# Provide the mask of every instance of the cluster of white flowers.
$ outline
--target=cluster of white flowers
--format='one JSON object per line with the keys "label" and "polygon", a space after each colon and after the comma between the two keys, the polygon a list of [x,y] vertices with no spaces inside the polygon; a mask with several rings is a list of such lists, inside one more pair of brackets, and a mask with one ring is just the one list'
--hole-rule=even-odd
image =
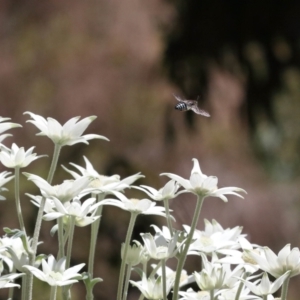
{"label": "cluster of white flowers", "polygon": [[[121,263],[117,296],[117,300],[126,300],[130,284],[141,292],[141,299],[166,300],[169,293],[173,300],[240,300],[253,299],[272,300],[276,291],[281,290],[281,300],[287,300],[289,278],[300,274],[300,253],[298,248],[292,248],[287,244],[277,255],[267,247],[251,244],[239,226],[225,229],[215,220],[204,220],[205,226],[203,231],[197,229],[202,204],[207,197],[217,197],[227,203],[227,195],[233,195],[242,198],[243,189],[235,187],[218,188],[218,179],[214,176],[208,176],[202,173],[197,159],[193,159],[194,164],[189,180],[175,174],[162,173],[172,179],[158,190],[147,185],[134,186],[135,181],[145,176],[138,173],[123,179],[117,174],[109,177],[99,173],[85,156],[85,167],[70,163],[78,172],[62,167],[72,177],[57,185],[51,185],[62,147],[82,143],[87,143],[93,139],[109,140],[97,134],[82,134],[95,117],[88,117],[79,121],[79,117],[72,118],[62,126],[58,121],[27,112],[32,119],[27,121],[36,126],[40,131],[37,135],[46,136],[54,142],[54,152],[47,180],[37,175],[23,172],[26,178],[35,184],[41,190],[39,195],[27,195],[38,209],[34,232],[29,234],[24,226],[19,192],[20,170],[36,160],[44,156],[33,153],[34,146],[27,150],[13,143],[10,149],[1,143],[10,134],[1,134],[11,128],[23,126],[9,122],[7,118],[0,118],[0,161],[4,167],[13,169],[14,173],[6,171],[0,172],[0,200],[5,200],[1,193],[7,190],[4,185],[14,178],[16,211],[20,228],[14,229],[5,228],[6,235],[0,239],[0,288],[10,288],[8,297],[12,299],[14,287],[22,287],[22,300],[32,300],[33,276],[51,285],[50,300],[56,299],[58,286],[62,287],[62,299],[70,299],[70,291],[72,284],[82,280],[86,287],[86,299],[93,300],[93,287],[103,279],[94,277],[94,262],[96,242],[104,206],[112,205],[130,213],[130,220],[125,241],[120,247]],[[169,207],[169,200],[179,197],[183,193],[190,193],[192,197],[196,197],[194,215],[190,225],[182,224],[182,231],[176,230],[172,226],[174,220]],[[70,266],[75,226],[91,226],[90,250],[85,273],[78,273],[85,267],[85,262],[74,266]],[[50,233],[53,237],[57,233],[59,249],[56,258],[52,255],[38,254],[39,236],[42,220],[56,222]],[[140,215],[155,215],[165,218],[167,226],[152,225],[155,234],[141,232],[141,242],[131,240],[136,218]],[[191,255],[198,257],[203,268],[188,274],[184,269],[186,258]],[[143,191],[148,198],[138,199],[128,198],[124,193],[130,187]],[[170,259],[177,261],[175,271],[167,265]],[[132,281],[131,272],[136,272],[140,277],[139,281]],[[21,284],[13,283],[19,276],[22,280]],[[192,282],[197,290],[187,287]],[[151,260],[157,262],[148,269]],[[270,281],[269,275],[275,278],[274,282]]]}

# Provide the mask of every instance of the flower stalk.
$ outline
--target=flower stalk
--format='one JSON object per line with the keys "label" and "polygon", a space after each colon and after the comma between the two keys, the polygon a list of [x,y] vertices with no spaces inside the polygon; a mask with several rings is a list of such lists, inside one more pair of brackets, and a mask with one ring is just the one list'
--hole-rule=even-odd
{"label": "flower stalk", "polygon": [[174,284],[173,293],[173,300],[178,300],[179,287],[181,274],[186,258],[189,248],[190,244],[191,244],[194,232],[196,227],[198,223],[199,217],[204,199],[205,198],[198,195],[197,197],[197,201],[195,211],[190,229],[190,231],[187,237],[182,253],[180,253],[180,257],[178,263],[176,271],[176,275]]}
{"label": "flower stalk", "polygon": [[[19,183],[20,173],[20,169],[21,168],[17,167],[15,169],[15,197],[16,209],[19,222],[20,228],[24,233],[26,237],[26,241],[28,241],[26,231],[22,214],[22,210],[21,208],[19,190],[20,192]],[[28,245],[27,244],[27,249],[29,249]]]}
{"label": "flower stalk", "polygon": [[164,259],[161,260],[162,274],[162,283],[163,295],[163,299],[167,299],[166,286],[166,260]]}
{"label": "flower stalk", "polygon": [[[241,293],[244,286],[244,282],[242,281],[240,281],[235,297],[235,300],[239,300],[240,298]],[[246,280],[246,279],[249,275],[249,273],[247,272],[245,272],[242,278],[245,280]]]}
{"label": "flower stalk", "polygon": [[126,300],[127,298],[129,283],[129,281],[131,273],[132,264],[130,262],[127,267],[126,275],[124,285],[124,287],[123,300]]}
{"label": "flower stalk", "polygon": [[[93,277],[94,267],[94,263],[96,247],[98,235],[98,230],[99,232],[101,218],[103,207],[104,206],[99,206],[96,211],[95,216],[100,216],[98,219],[91,224],[91,234],[90,245],[88,263],[88,273],[90,274],[91,278]],[[103,193],[99,193],[97,197],[97,202],[99,202],[104,199],[105,195]],[[96,195],[92,195],[93,197]]]}
{"label": "flower stalk", "polygon": [[[43,214],[44,209],[45,207],[46,199],[44,196],[41,201],[37,216],[32,243],[32,253],[29,253],[29,264],[30,266],[34,266],[34,264],[36,257],[38,241],[40,232]],[[56,169],[59,156],[61,148],[60,146],[55,144],[54,152],[47,180],[49,184],[51,184]],[[33,274],[29,272],[27,274],[28,278],[26,282],[26,286],[25,290],[27,291],[26,300],[31,300],[32,298],[33,280]]]}
{"label": "flower stalk", "polygon": [[57,288],[57,286],[53,286],[51,289],[50,296],[50,300],[56,300]]}
{"label": "flower stalk", "polygon": [[169,229],[171,236],[173,236],[173,228],[170,214],[169,205],[169,199],[164,199],[163,201],[166,213],[167,219],[167,225]]}
{"label": "flower stalk", "polygon": [[130,243],[131,237],[132,235],[135,222],[138,215],[137,213],[133,212],[131,212],[131,216],[129,224],[125,241],[124,250],[124,254],[122,259],[119,277],[118,285],[117,300],[121,300],[122,298],[123,289],[124,285],[124,277],[125,273],[126,265],[127,254]]}
{"label": "flower stalk", "polygon": [[290,276],[288,276],[285,280],[282,286],[281,294],[281,298],[279,299],[283,300],[287,300],[288,286],[289,286]]}

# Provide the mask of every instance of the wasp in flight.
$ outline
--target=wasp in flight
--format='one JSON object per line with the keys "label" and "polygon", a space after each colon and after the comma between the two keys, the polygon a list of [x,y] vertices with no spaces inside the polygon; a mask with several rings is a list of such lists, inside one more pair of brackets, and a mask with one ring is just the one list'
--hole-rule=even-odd
{"label": "wasp in flight", "polygon": [[198,114],[208,117],[210,117],[210,114],[207,112],[203,110],[198,107],[198,99],[196,100],[184,100],[179,97],[175,95],[174,94],[175,99],[180,102],[175,106],[175,109],[182,111],[186,111],[191,110]]}

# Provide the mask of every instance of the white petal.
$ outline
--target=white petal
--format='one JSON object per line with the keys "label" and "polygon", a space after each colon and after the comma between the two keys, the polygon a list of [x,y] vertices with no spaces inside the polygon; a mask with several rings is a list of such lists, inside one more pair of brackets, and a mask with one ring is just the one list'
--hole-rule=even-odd
{"label": "white petal", "polygon": [[194,163],[193,170],[192,168],[191,174],[196,173],[201,174],[199,175],[203,175],[201,171],[199,163],[197,159],[195,158],[192,159],[192,160]]}

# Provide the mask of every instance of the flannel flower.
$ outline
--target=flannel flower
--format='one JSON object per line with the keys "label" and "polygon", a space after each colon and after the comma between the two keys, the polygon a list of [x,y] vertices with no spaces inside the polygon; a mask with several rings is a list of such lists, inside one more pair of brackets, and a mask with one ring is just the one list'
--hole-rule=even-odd
{"label": "flannel flower", "polygon": [[163,259],[167,259],[175,256],[178,252],[177,243],[179,232],[176,232],[172,239],[170,240],[165,239],[165,237],[159,233],[156,233],[154,237],[149,233],[141,233],[141,236],[144,242],[145,249],[146,249],[148,253],[151,258],[159,260]]}
{"label": "flannel flower", "polygon": [[[182,270],[181,273],[179,286],[181,287],[194,282],[194,275],[188,275],[186,270]],[[171,279],[175,280],[176,275],[176,271],[173,270],[167,266],[165,266],[166,277],[170,279],[171,281]],[[155,264],[151,264],[152,269],[156,269],[156,275],[161,276],[162,276],[162,268]]]}
{"label": "flannel flower", "polygon": [[17,287],[20,288],[20,285],[18,284],[13,283],[13,281],[17,278],[21,277],[22,276],[26,274],[22,273],[14,274],[16,273],[12,274],[9,274],[1,276],[0,277],[0,289],[7,288]]}
{"label": "flannel flower", "polygon": [[216,263],[217,259],[216,255],[211,256],[213,261],[209,262],[205,254],[201,254],[202,259],[203,263],[203,268],[201,272],[194,272],[195,280],[200,289],[206,291],[211,291],[216,289],[227,288],[232,288],[238,281],[238,277],[242,276],[244,270],[238,266],[233,270],[231,270],[230,265],[226,264],[222,264]]}
{"label": "flannel flower", "polygon": [[[242,227],[238,226],[231,228],[224,229],[219,223],[214,220],[210,223],[209,221],[205,219],[205,230],[201,231],[196,229],[193,235],[193,241],[189,248],[189,254],[198,254],[198,252],[202,252],[208,254],[214,252],[218,252],[222,249],[236,249],[240,247],[238,241],[239,235],[240,237],[242,231]],[[184,224],[183,226],[186,232],[189,233],[190,227]]]}
{"label": "flannel flower", "polygon": [[8,122],[4,122],[10,120],[10,118],[6,118],[0,117],[0,143],[2,143],[2,141],[7,137],[12,135],[10,134],[1,134],[4,132],[10,129],[18,127],[23,127],[20,124]]}
{"label": "flannel flower", "polygon": [[78,281],[82,276],[77,272],[82,269],[85,264],[83,263],[72,267],[65,270],[66,260],[65,256],[58,261],[55,260],[54,256],[50,255],[47,262],[43,258],[42,262],[42,266],[43,272],[37,268],[28,265],[23,267],[30,271],[33,275],[42,281],[47,282],[51,286],[63,286],[72,284]]}
{"label": "flannel flower", "polygon": [[[241,292],[240,292],[239,287],[239,285],[236,285],[236,286],[232,288],[219,290],[216,294],[218,300],[235,300],[238,293],[240,293],[238,299],[241,300],[257,300],[262,298],[248,294],[250,293],[250,290],[246,287],[243,288]],[[266,299],[269,300],[269,299],[270,298]]]}
{"label": "flannel flower", "polygon": [[237,239],[243,251],[241,251],[234,249],[222,249],[217,252],[226,256],[218,260],[218,262],[222,263],[237,264],[241,266],[245,269],[246,272],[251,274],[255,272],[259,269],[259,267],[255,260],[249,255],[249,251],[253,250],[258,252],[260,250],[254,250],[252,245],[251,244],[245,237],[241,236]]}
{"label": "flannel flower", "polygon": [[134,187],[143,191],[152,199],[156,201],[160,201],[172,199],[176,197],[180,194],[185,192],[187,191],[183,191],[177,192],[177,191],[179,187],[179,183],[178,185],[175,180],[170,180],[165,186],[158,190],[155,189],[149,186],[143,185],[139,187]]}
{"label": "flannel flower", "polygon": [[182,291],[179,291],[179,295],[180,295],[183,297],[179,299],[181,300],[210,300],[211,298],[209,292],[205,291],[200,291],[196,292],[191,288],[189,288],[186,292]]}
{"label": "flannel flower", "polygon": [[253,258],[259,266],[259,268],[277,278],[284,274],[288,271],[290,271],[290,277],[292,277],[300,274],[300,253],[299,248],[296,247],[291,250],[290,248],[290,244],[287,244],[283,249],[279,251],[278,256],[268,247],[264,247],[261,254],[258,254],[255,250],[249,250],[245,251],[249,254],[249,256]]}
{"label": "flannel flower", "polygon": [[192,193],[204,198],[211,196],[212,197],[217,197],[221,198],[225,202],[229,201],[228,200],[225,195],[230,194],[243,198],[238,192],[242,192],[246,193],[246,191],[240,188],[235,187],[231,187],[219,188],[217,186],[218,181],[217,177],[204,175],[201,171],[198,160],[193,158],[194,166],[191,172],[191,175],[189,180],[183,178],[175,174],[169,173],[163,173],[160,175],[165,175],[179,183],[185,190]]}
{"label": "flannel flower", "polygon": [[93,116],[87,117],[78,122],[77,122],[81,117],[76,117],[72,118],[68,121],[62,126],[58,121],[52,118],[47,118],[47,120],[41,116],[35,114],[30,112],[26,112],[23,114],[29,114],[32,119],[27,121],[35,125],[41,132],[36,135],[47,136],[56,144],[62,146],[69,146],[73,145],[77,143],[83,143],[88,144],[88,140],[95,139],[103,139],[109,141],[106,137],[100,135],[94,134],[90,134],[82,135],[88,126],[97,116]]}
{"label": "flannel flower", "polygon": [[[10,258],[13,263],[13,267],[17,270],[21,272],[23,272],[23,266],[29,264],[29,257],[28,252],[24,247],[24,245],[22,239],[18,237],[5,237],[1,239],[0,243],[4,245],[5,245],[6,250],[7,251],[3,254]],[[41,264],[41,259],[45,257],[45,256],[46,255],[42,254],[37,256],[35,261],[34,266],[37,267]],[[32,244],[32,239],[28,239],[28,244],[30,248]]]}
{"label": "flannel flower", "polygon": [[158,206],[156,206],[156,203],[148,199],[140,199],[142,200],[134,199],[129,199],[124,195],[120,193],[116,193],[116,195],[119,199],[120,200],[112,199],[106,199],[102,201],[101,200],[101,205],[111,205],[116,206],[122,209],[123,210],[128,211],[132,213],[138,214],[153,215],[157,215],[161,216],[166,217],[165,211],[164,207]]}
{"label": "flannel flower", "polygon": [[102,192],[108,194],[114,191],[121,191],[129,187],[134,182],[140,178],[145,177],[139,173],[133,175],[125,178],[121,180],[119,175],[105,176],[98,173],[93,167],[89,160],[84,156],[84,160],[86,165],[85,168],[82,167],[73,163],[69,163],[77,169],[82,174],[79,174],[73,171],[68,169],[63,166],[64,169],[73,176],[74,179],[78,179],[82,177],[89,177],[93,179],[89,185],[89,187],[94,188],[93,193],[97,193]]}
{"label": "flannel flower", "polygon": [[[153,300],[159,300],[163,299],[163,294],[162,277],[160,276],[156,277],[158,278],[151,277],[147,278],[145,274],[143,272],[142,280],[138,282],[133,282],[135,281],[130,280],[131,284],[138,288],[144,296],[145,298]],[[166,283],[166,294],[168,294],[173,286],[174,280],[173,278],[167,278]]]}
{"label": "flannel flower", "polygon": [[285,280],[289,277],[291,271],[287,271],[287,272],[278,278],[272,283],[270,281],[266,272],[264,272],[262,279],[254,283],[242,279],[242,280],[251,292],[259,296],[267,296],[271,294],[274,294],[281,286]]}
{"label": "flannel flower", "polygon": [[62,184],[51,186],[47,181],[40,177],[36,175],[27,173],[22,173],[30,180],[34,182],[36,186],[40,188],[42,194],[45,198],[49,198],[54,197],[58,199],[62,202],[69,201],[79,194],[86,188],[87,188],[92,178],[86,177],[82,177],[76,180],[65,180]]}
{"label": "flannel flower", "polygon": [[[4,171],[0,173],[0,191],[2,194],[2,191],[7,191],[7,188],[3,187],[3,185],[10,181],[10,180],[15,177],[14,176],[9,176],[11,173],[11,172]],[[6,198],[4,196],[0,195],[0,200],[5,200]],[[9,177],[7,177],[8,175]]]}
{"label": "flannel flower", "polygon": [[[140,263],[146,259],[147,262],[149,259],[147,252],[143,246],[137,241],[135,241],[135,242],[131,247],[129,244],[129,246],[126,258],[126,263],[132,265],[130,266],[134,266]],[[124,254],[125,244],[123,243],[121,247],[121,258],[124,259]]]}
{"label": "flannel flower", "polygon": [[38,156],[37,157],[35,153],[32,153],[34,147],[32,147],[25,152],[24,147],[19,148],[15,143],[13,143],[11,149],[8,148],[3,145],[1,145],[0,158],[1,163],[8,168],[22,168],[26,167],[33,161],[41,157],[46,156],[44,155]]}
{"label": "flannel flower", "polygon": [[42,218],[47,221],[51,221],[58,218],[63,217],[64,223],[68,223],[69,217],[75,217],[75,226],[83,227],[88,225],[92,223],[99,218],[99,216],[93,217],[88,215],[93,213],[101,203],[93,204],[96,200],[95,198],[91,198],[86,200],[82,203],[77,197],[72,200],[63,203],[56,198],[54,196],[51,200],[53,201],[54,207],[51,208],[55,211],[47,213]]}
{"label": "flannel flower", "polygon": [[162,226],[162,229],[161,229],[157,226],[153,224],[153,225],[150,226],[154,229],[155,233],[162,235],[163,235],[166,240],[169,241],[172,239],[172,234],[170,232],[169,228],[165,226]]}
{"label": "flannel flower", "polygon": [[[52,198],[46,198],[45,204],[44,207],[44,211],[45,213],[56,212],[56,210],[54,202]],[[39,195],[33,195],[26,193],[27,196],[31,198],[31,202],[37,207],[40,207],[43,197]]]}

